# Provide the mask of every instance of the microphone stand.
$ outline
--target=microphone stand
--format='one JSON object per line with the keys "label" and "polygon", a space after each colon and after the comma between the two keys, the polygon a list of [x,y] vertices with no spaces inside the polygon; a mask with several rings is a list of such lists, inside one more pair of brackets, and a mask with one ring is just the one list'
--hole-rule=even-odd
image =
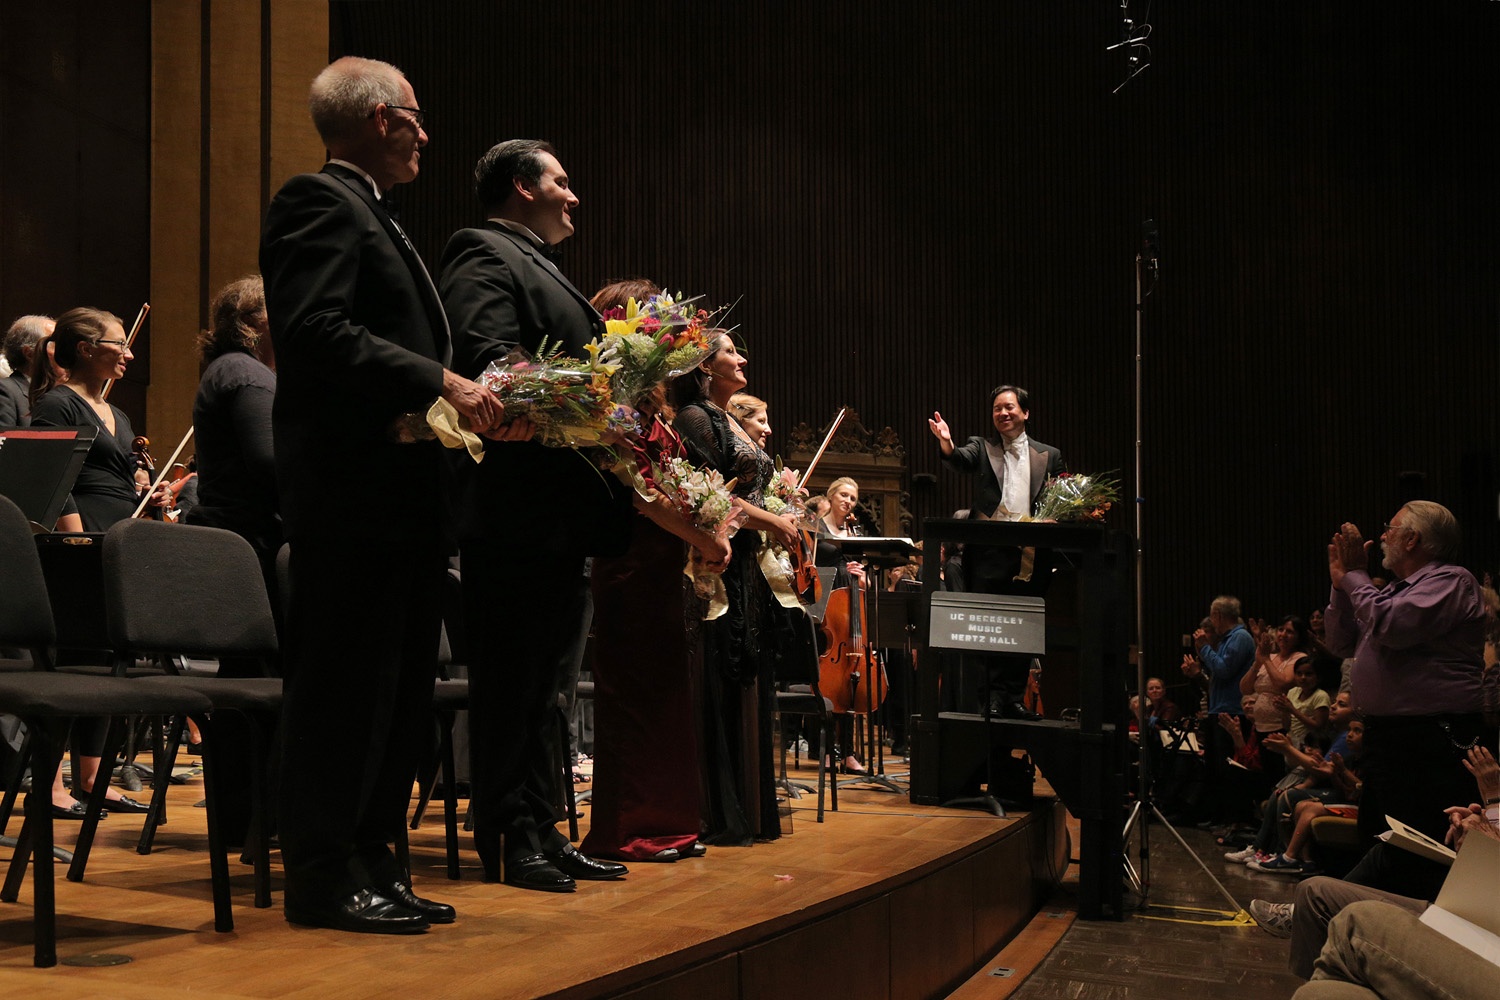
{"label": "microphone stand", "polygon": [[[1159,277],[1160,254],[1157,229],[1153,219],[1142,223],[1142,247],[1135,256],[1134,405],[1135,564],[1136,690],[1138,694],[1137,721],[1139,740],[1138,794],[1124,824],[1121,843],[1128,844],[1133,828],[1139,827],[1139,870],[1132,866],[1127,851],[1121,853],[1125,877],[1139,898],[1139,909],[1146,910],[1150,904],[1150,826],[1153,818],[1173,836],[1239,915],[1246,911],[1160,811],[1153,798],[1154,777],[1152,759],[1157,749],[1155,732],[1148,728],[1145,657],[1143,512],[1144,494],[1142,453],[1143,431],[1143,343],[1145,299],[1151,294]],[[1149,273],[1151,284],[1146,288],[1143,277]]]}

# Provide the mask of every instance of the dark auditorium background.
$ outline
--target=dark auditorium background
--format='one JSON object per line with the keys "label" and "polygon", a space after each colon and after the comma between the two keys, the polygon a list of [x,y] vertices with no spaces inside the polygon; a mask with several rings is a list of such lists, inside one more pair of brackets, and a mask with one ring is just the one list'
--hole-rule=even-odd
{"label": "dark auditorium background", "polygon": [[[432,123],[420,179],[403,194],[402,220],[431,267],[452,230],[477,221],[469,170],[491,142],[519,135],[553,140],[583,202],[559,265],[581,289],[638,274],[728,303],[748,349],[750,390],[770,401],[774,448],[800,422],[819,429],[846,403],[871,430],[895,429],[914,475],[909,506],[919,521],[966,504],[967,482],[942,468],[924,419],[939,408],[960,436],[985,430],[987,389],[1004,379],[1031,390],[1033,436],[1060,447],[1074,471],[1131,473],[1136,255],[1145,218],[1160,230],[1161,276],[1144,309],[1146,666],[1175,680],[1180,641],[1219,592],[1238,593],[1254,617],[1306,612],[1327,599],[1325,541],[1343,518],[1373,533],[1406,498],[1436,498],[1457,512],[1467,535],[1463,561],[1477,572],[1500,568],[1496,188],[1492,136],[1500,84],[1500,2],[1460,0],[1422,7],[1312,0],[1226,4],[1160,0],[1131,14],[1152,24],[1150,66],[1124,88],[1118,2],[902,2],[410,2],[9,0],[0,26],[0,316],[97,304],[131,319],[144,299],[158,305],[118,400],[164,451],[184,430],[197,372],[189,344],[214,286],[253,266],[260,211],[283,180],[321,160],[305,109],[306,85],[328,55],[357,54],[390,60],[407,72]],[[1115,527],[1132,527],[1128,501],[1110,514]]]}

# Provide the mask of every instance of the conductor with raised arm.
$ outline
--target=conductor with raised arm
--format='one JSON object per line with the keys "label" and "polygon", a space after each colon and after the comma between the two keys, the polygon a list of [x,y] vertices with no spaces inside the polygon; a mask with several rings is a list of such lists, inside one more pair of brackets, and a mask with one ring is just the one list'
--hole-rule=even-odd
{"label": "conductor with raised arm", "polygon": [[[991,421],[995,431],[994,437],[970,436],[964,444],[956,447],[949,425],[938,411],[927,421],[948,465],[973,477],[970,519],[1013,521],[1033,513],[1046,481],[1065,469],[1059,449],[1031,439],[1026,431],[1031,408],[1025,388],[1003,383],[990,392]],[[963,555],[964,590],[994,594],[1034,594],[1044,592],[1047,580],[1044,554],[1011,546],[966,545]],[[1006,665],[1003,697],[989,696],[990,709],[1015,717],[1036,718],[1020,702],[1028,658],[998,657]]]}

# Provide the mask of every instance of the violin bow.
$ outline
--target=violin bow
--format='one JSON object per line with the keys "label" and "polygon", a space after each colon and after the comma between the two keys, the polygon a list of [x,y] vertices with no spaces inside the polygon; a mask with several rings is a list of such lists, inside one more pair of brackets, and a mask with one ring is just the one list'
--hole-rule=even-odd
{"label": "violin bow", "polygon": [[847,412],[847,407],[841,407],[832,422],[820,446],[811,461],[798,480],[798,486],[802,487],[808,481],[821,458],[831,442]]}
{"label": "violin bow", "polygon": [[135,518],[140,517],[156,490],[164,480],[169,473],[171,468],[193,435],[195,429],[190,425],[188,429],[167,461],[159,467],[160,471],[131,516]]}
{"label": "violin bow", "polygon": [[[141,308],[127,336],[124,350],[129,350],[140,331],[151,308],[150,304],[147,302],[142,304]],[[103,388],[101,398],[107,399],[115,380],[107,379]]]}

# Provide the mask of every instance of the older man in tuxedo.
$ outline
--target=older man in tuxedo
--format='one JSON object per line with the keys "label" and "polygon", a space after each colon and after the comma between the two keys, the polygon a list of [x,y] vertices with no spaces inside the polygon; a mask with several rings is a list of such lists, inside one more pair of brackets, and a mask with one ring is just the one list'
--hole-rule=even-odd
{"label": "older man in tuxedo", "polygon": [[39,343],[51,334],[55,325],[52,317],[41,315],[23,315],[14,321],[5,334],[3,345],[4,356],[11,372],[0,380],[0,427],[25,426],[29,421],[30,407],[28,397],[34,353]]}
{"label": "older man in tuxedo", "polygon": [[[464,603],[470,639],[471,751],[475,843],[489,880],[503,882],[524,889],[573,892],[577,880],[607,880],[626,874],[624,865],[587,859],[555,827],[547,738],[559,683],[585,624],[588,594],[583,562],[591,554],[621,551],[628,537],[629,500],[612,477],[601,476],[580,452],[511,440],[487,446],[483,463],[462,465],[459,522]],[[443,252],[439,287],[455,336],[454,369],[473,377],[517,349],[535,353],[543,340],[575,358],[604,329],[599,314],[548,258],[548,253],[573,233],[572,212],[580,203],[551,144],[536,140],[510,140],[493,146],[475,166],[476,191],[487,218],[484,225],[456,232]]]}
{"label": "older man in tuxedo", "polygon": [[280,368],[272,428],[280,505],[292,549],[290,604],[284,645],[286,678],[279,829],[286,871],[285,914],[291,923],[373,933],[415,933],[455,918],[452,907],[417,897],[390,848],[405,818],[434,680],[440,627],[439,596],[453,537],[445,486],[447,463],[437,442],[399,443],[392,429],[405,412],[423,411],[440,395],[483,433],[497,429],[504,415],[489,392],[446,369],[451,353],[449,331],[435,287],[421,260],[381,201],[393,187],[415,179],[428,137],[413,87],[397,69],[385,63],[348,56],[330,65],[312,82],[311,116],[331,156],[321,173],[293,176],[274,198],[266,216],[260,252],[271,331]]}

